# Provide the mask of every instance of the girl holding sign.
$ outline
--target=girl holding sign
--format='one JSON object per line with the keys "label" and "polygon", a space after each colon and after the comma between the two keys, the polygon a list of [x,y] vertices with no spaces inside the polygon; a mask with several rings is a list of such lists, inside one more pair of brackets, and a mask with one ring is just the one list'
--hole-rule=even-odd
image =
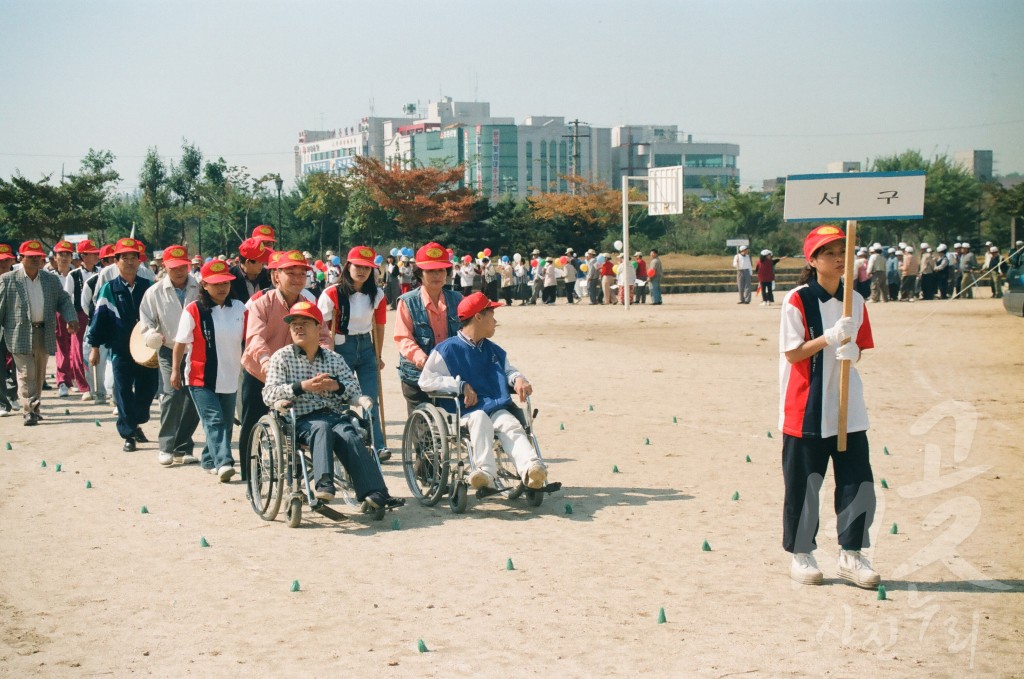
{"label": "girl holding sign", "polygon": [[[783,300],[780,333],[780,428],[783,433],[782,463],[785,486],[783,548],[793,554],[790,578],[803,584],[821,585],[823,578],[812,553],[818,528],[819,493],[830,458],[834,466],[839,555],[837,576],[863,588],[876,588],[880,579],[860,550],[868,545],[868,532],[874,516],[875,499],[867,436],[868,420],[861,381],[854,367],[850,369],[847,451],[837,452],[840,370],[840,360],[858,361],[861,351],[875,346],[863,297],[851,289],[844,290],[845,233],[834,225],[818,226],[807,235],[803,246],[807,264],[799,283]],[[854,294],[852,317],[843,318],[843,294]]]}

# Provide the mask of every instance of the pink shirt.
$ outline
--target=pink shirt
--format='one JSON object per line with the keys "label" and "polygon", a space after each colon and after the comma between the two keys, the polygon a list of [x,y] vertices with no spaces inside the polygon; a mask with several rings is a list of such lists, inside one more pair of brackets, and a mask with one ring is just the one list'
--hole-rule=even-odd
{"label": "pink shirt", "polygon": [[[252,375],[265,383],[266,375],[262,364],[270,359],[271,355],[280,349],[292,343],[288,324],[283,321],[288,312],[289,307],[279,290],[274,289],[263,295],[248,305],[245,338],[246,345],[242,357],[242,366]],[[329,330],[325,324],[321,324],[319,330],[320,345],[328,350],[334,350],[330,343]],[[299,297],[316,301],[307,293]]]}
{"label": "pink shirt", "polygon": [[[427,354],[422,350],[414,339],[412,330],[413,326],[411,315],[403,300],[399,300],[394,338],[401,355],[411,362],[418,368],[422,368],[427,358]],[[435,337],[435,345],[448,338],[447,329],[447,308],[443,294],[440,295],[437,306],[432,302],[424,287],[420,287],[420,295]]]}

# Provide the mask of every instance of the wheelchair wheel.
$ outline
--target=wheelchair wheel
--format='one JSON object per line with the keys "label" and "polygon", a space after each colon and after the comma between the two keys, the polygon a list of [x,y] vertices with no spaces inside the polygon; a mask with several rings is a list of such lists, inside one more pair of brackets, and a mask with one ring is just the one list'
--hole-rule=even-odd
{"label": "wheelchair wheel", "polygon": [[341,464],[336,459],[335,464],[334,480],[338,496],[345,505],[352,508],[360,507],[361,503],[357,500],[355,488],[347,472]]}
{"label": "wheelchair wheel", "polygon": [[408,418],[403,435],[403,468],[408,487],[416,499],[425,506],[435,506],[447,489],[449,470],[449,454],[448,429],[444,417],[433,404],[423,404],[415,409]]}
{"label": "wheelchair wheel", "polygon": [[287,509],[288,527],[295,528],[299,526],[301,522],[302,510],[302,499],[294,496],[290,501]]}
{"label": "wheelchair wheel", "polygon": [[268,415],[261,418],[253,429],[250,450],[250,464],[248,484],[250,502],[253,509],[263,520],[272,521],[276,518],[282,501],[285,471],[284,466],[284,456],[285,438],[276,418]]}
{"label": "wheelchair wheel", "polygon": [[451,511],[455,514],[461,514],[465,513],[467,507],[468,495],[467,485],[460,481],[455,484],[454,489],[449,496],[449,503]]}
{"label": "wheelchair wheel", "polygon": [[542,490],[538,490],[526,489],[527,502],[530,507],[538,507],[542,504],[545,492]]}
{"label": "wheelchair wheel", "polygon": [[509,455],[507,454],[499,440],[496,438],[493,445],[493,449],[497,465],[498,478],[503,487],[512,489],[508,494],[509,500],[514,500],[518,498],[523,494],[525,487]]}

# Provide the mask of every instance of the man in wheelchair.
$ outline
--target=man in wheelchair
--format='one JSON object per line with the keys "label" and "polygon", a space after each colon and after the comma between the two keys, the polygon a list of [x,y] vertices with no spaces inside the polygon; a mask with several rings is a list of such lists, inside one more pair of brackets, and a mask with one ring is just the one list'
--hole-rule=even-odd
{"label": "man in wheelchair", "polygon": [[358,501],[365,501],[373,510],[394,505],[373,454],[364,444],[353,423],[343,414],[348,404],[363,400],[358,380],[340,355],[319,346],[319,330],[324,318],[315,303],[300,298],[290,309],[284,320],[288,324],[293,343],[275,352],[268,363],[267,380],[262,393],[264,403],[273,408],[290,404],[296,417],[296,436],[299,442],[308,445],[313,468],[314,496],[325,503],[335,498],[333,456],[336,455],[351,477]]}
{"label": "man in wheelchair", "polygon": [[[481,291],[464,298],[458,305],[458,317],[462,326],[456,335],[441,342],[428,356],[418,381],[419,387],[425,392],[457,394],[461,401],[461,424],[467,428],[471,444],[471,458],[473,470],[468,479],[474,489],[493,488],[497,474],[497,466],[493,446],[495,436],[510,455],[523,482],[530,489],[543,489],[547,483],[547,470],[530,441],[520,421],[511,411],[519,410],[512,401],[510,390],[514,390],[522,403],[532,392],[532,385],[508,360],[506,352],[490,340],[495,331],[496,323],[493,309],[505,305],[490,301]],[[454,413],[454,403],[442,398],[437,405]]]}

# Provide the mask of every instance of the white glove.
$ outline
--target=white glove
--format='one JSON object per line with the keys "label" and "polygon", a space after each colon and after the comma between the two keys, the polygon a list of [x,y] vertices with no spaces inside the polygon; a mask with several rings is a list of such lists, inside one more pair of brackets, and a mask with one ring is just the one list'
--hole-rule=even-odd
{"label": "white glove", "polygon": [[148,348],[156,350],[160,349],[164,343],[163,337],[159,332],[153,331],[146,334],[145,339],[145,343]]}
{"label": "white glove", "polygon": [[852,317],[842,317],[832,328],[826,329],[823,335],[829,346],[837,346],[845,339],[851,337],[854,327],[854,321]]}
{"label": "white glove", "polygon": [[836,359],[841,361],[844,360],[848,360],[852,362],[856,362],[859,360],[860,352],[859,346],[855,342],[851,341],[851,342],[839,346],[836,350]]}
{"label": "white glove", "polygon": [[365,411],[369,412],[374,406],[374,402],[372,398],[366,395],[361,395],[358,399],[358,405]]}

